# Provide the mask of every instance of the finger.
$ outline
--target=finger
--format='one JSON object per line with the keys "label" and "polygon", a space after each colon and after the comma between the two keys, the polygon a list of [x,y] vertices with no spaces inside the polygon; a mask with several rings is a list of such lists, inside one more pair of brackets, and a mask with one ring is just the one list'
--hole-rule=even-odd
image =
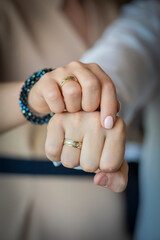
{"label": "finger", "polygon": [[106,131],[106,138],[103,149],[100,162],[100,169],[104,172],[110,172],[115,171],[120,168],[124,158],[125,146],[125,134],[126,130],[125,129],[125,125],[122,119],[118,117],[117,118],[115,125],[113,129],[109,131]]}
{"label": "finger", "polygon": [[95,111],[98,107],[100,103],[101,91],[101,86],[99,80],[96,75],[86,68],[84,67],[79,67],[74,70],[74,74],[77,78],[81,86],[82,90],[82,108],[84,111],[91,112]]}
{"label": "finger", "polygon": [[[48,74],[47,76],[44,75],[43,87],[42,85],[41,89],[42,95],[48,105],[48,106],[50,110],[51,111],[55,113],[59,113],[64,111],[65,107],[64,101],[60,90],[58,85],[54,79],[50,77],[52,76]],[[45,106],[44,106],[45,108],[47,107]]]}
{"label": "finger", "polygon": [[98,131],[98,128],[97,131],[94,128],[93,131],[88,133],[84,136],[81,153],[80,160],[80,164],[83,170],[87,172],[94,172],[99,168],[99,164],[103,147],[105,137],[101,130]]}
{"label": "finger", "polygon": [[47,136],[45,146],[45,152],[48,159],[52,161],[56,161],[56,162],[60,161],[61,153],[63,145],[64,139],[64,131],[62,125],[59,118],[58,120],[56,115],[54,115],[50,121],[48,125],[47,132]]}
{"label": "finger", "polygon": [[[66,110],[69,112],[77,112],[81,110],[81,100],[82,96],[81,91],[82,93],[81,87],[78,82],[74,81],[67,81],[62,87],[62,93],[64,97],[64,99],[66,106]],[[70,75],[70,76],[74,76],[72,75],[74,74]]]}
{"label": "finger", "polygon": [[[71,146],[67,145],[63,145],[63,147],[61,157],[61,162],[63,166],[69,168],[73,168],[79,166],[80,158],[80,151],[82,151],[78,148],[75,148]],[[75,141],[72,139],[74,139],[73,137],[71,138],[65,137],[66,140],[71,140]]]}
{"label": "finger", "polygon": [[124,191],[127,185],[128,179],[128,165],[126,161],[124,161],[121,167],[117,172],[109,173],[100,172],[95,175],[94,178],[94,183],[97,185],[102,186],[113,191],[114,192],[120,192]]}
{"label": "finger", "polygon": [[[81,110],[81,98],[82,92],[80,84],[79,85],[78,81],[74,81],[73,79],[68,79],[69,77],[73,77],[77,80],[76,76],[72,73],[72,69],[68,67],[60,67],[54,71],[54,77],[56,80],[60,88],[61,88],[62,94],[64,98],[66,109],[69,112],[77,112]],[[62,82],[66,79],[66,81],[61,86]]]}
{"label": "finger", "polygon": [[[66,117],[64,123],[65,135],[65,139],[68,139],[73,141],[82,142],[83,136],[84,136],[82,131],[81,128],[78,128],[79,122],[80,120],[78,116],[79,116],[79,113],[73,113],[75,114],[67,113],[65,115]],[[63,147],[61,155],[61,163],[62,163],[64,167],[71,168],[75,168],[73,167],[79,166],[80,162],[80,158],[81,150],[77,148],[71,147],[73,146],[63,145]],[[71,117],[72,115],[74,118],[74,119]]]}
{"label": "finger", "polygon": [[100,103],[101,109],[101,119],[102,127],[103,125],[106,129],[110,129],[113,127],[115,120],[117,112],[118,107],[117,104],[117,97],[115,88],[113,83],[109,80],[102,84],[102,88],[101,105]]}
{"label": "finger", "polygon": [[[119,113],[121,109],[121,104],[118,100],[117,102],[117,113]],[[100,105],[97,109],[97,111],[100,111]]]}
{"label": "finger", "polygon": [[101,113],[101,123],[103,127],[107,129],[111,129],[113,127],[117,112],[117,111],[119,107],[117,101],[117,96],[115,87],[112,81],[109,77],[97,64],[93,63],[92,64],[88,64],[88,66],[101,82],[102,86],[101,97],[100,105]]}

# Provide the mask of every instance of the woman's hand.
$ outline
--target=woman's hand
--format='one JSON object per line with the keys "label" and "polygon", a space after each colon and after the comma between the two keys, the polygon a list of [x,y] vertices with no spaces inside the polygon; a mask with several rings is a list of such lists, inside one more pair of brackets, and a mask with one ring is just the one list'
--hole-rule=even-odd
{"label": "woman's hand", "polygon": [[[112,128],[116,117],[117,112],[119,109],[119,102],[117,102],[117,99],[115,87],[112,81],[109,77],[97,64],[93,63],[88,64],[84,64],[78,61],[74,61],[67,65],[56,69],[51,72],[45,74],[33,87],[30,92],[28,101],[30,106],[35,113],[42,114],[51,113],[49,112],[59,113],[63,112],[65,109],[69,112],[77,112],[81,110],[81,109],[87,112],[91,112],[96,111],[100,106],[101,114],[101,125],[108,129]],[[68,76],[72,76],[76,78],[79,82],[73,81],[68,81],[61,87],[60,82]]]}
{"label": "woman's hand", "polygon": [[[117,117],[114,128],[110,130],[107,130],[102,127],[100,123],[100,112],[87,113],[82,111],[77,113],[67,113],[55,114],[50,121],[48,125],[48,129],[46,142],[45,147],[47,157],[52,161],[60,161],[65,167],[69,168],[73,168],[80,165],[84,171],[89,172],[95,172],[94,182],[99,185],[106,187],[111,190],[116,192],[120,192],[124,190],[127,184],[128,168],[126,161],[124,160],[125,142],[125,124],[121,118]],[[82,142],[82,149],[75,148],[63,144],[65,138],[73,140]]]}

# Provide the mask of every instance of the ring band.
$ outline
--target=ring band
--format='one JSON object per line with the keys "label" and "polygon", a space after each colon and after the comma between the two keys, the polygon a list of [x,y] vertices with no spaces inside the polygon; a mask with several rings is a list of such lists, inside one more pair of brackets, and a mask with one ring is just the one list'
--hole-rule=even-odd
{"label": "ring band", "polygon": [[81,149],[82,147],[82,142],[78,141],[76,141],[69,139],[64,139],[64,145],[70,146],[76,148]]}
{"label": "ring band", "polygon": [[69,81],[73,81],[78,82],[78,80],[73,76],[67,76],[67,77],[63,79],[60,83],[61,87],[67,82]]}

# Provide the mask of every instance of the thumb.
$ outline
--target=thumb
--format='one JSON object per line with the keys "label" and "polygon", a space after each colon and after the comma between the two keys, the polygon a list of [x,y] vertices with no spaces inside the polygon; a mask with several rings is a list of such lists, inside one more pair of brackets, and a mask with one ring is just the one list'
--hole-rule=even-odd
{"label": "thumb", "polygon": [[101,116],[101,124],[104,128],[109,129],[111,129],[114,125],[114,123],[116,119],[117,112],[119,111],[120,105],[118,101],[117,100],[117,96],[115,87],[112,81],[108,81],[102,85],[102,90],[101,101],[100,105],[101,111],[100,118]]}

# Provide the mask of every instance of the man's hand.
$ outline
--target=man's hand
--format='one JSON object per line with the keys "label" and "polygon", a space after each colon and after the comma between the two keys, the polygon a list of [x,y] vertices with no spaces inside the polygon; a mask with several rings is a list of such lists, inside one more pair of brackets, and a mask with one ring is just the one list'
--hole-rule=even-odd
{"label": "man's hand", "polygon": [[[100,123],[100,112],[87,113],[82,111],[77,113],[67,113],[55,114],[50,121],[48,125],[47,137],[45,147],[47,157],[52,161],[60,161],[65,167],[69,168],[73,168],[80,165],[84,171],[89,172],[95,172],[94,182],[99,185],[106,187],[111,190],[116,192],[120,192],[124,190],[126,186],[127,182],[128,174],[128,165],[124,159],[125,143],[125,124],[121,118],[117,117],[114,128],[110,130],[107,130],[102,127]],[[75,148],[63,144],[65,138],[73,140],[82,142],[82,149]]]}
{"label": "man's hand", "polygon": [[[117,102],[117,99],[115,87],[112,81],[109,77],[97,64],[93,63],[88,64],[84,64],[78,61],[74,61],[67,65],[56,69],[44,75],[33,87],[30,92],[28,101],[31,108],[35,113],[42,114],[51,113],[49,112],[59,113],[63,112],[65,109],[69,112],[77,112],[81,110],[88,112],[95,112],[100,106],[101,115],[100,117],[102,126],[108,129],[112,128],[115,121],[117,112],[119,109],[119,102]],[[76,78],[79,82],[73,81],[68,81],[61,87],[60,82],[68,76],[72,76]]]}

